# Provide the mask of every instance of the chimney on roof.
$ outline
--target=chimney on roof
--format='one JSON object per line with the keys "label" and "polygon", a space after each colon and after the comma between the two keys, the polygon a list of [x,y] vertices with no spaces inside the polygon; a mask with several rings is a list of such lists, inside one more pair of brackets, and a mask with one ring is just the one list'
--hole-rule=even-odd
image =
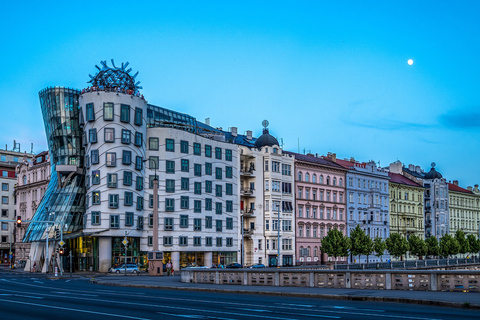
{"label": "chimney on roof", "polygon": [[457,186],[459,185],[458,180],[453,180],[453,184]]}
{"label": "chimney on roof", "polygon": [[479,185],[477,184],[475,185],[474,186],[473,192],[474,191],[476,193],[478,193],[480,190],[479,189]]}
{"label": "chimney on roof", "polygon": [[354,163],[355,161],[354,157],[351,157],[349,161]]}
{"label": "chimney on roof", "polygon": [[246,132],[246,136],[248,140],[251,140],[253,136],[253,134],[251,130],[247,130]]}
{"label": "chimney on roof", "polygon": [[473,190],[472,186],[469,186],[468,185],[467,190],[472,191],[473,191]]}
{"label": "chimney on roof", "polygon": [[411,171],[415,171],[415,166],[413,164],[409,164],[408,167],[409,170]]}
{"label": "chimney on roof", "polygon": [[231,131],[230,129],[232,136],[236,137],[238,134],[238,128],[236,127],[231,127]]}
{"label": "chimney on roof", "polygon": [[416,166],[415,169],[416,174],[417,173],[421,173],[422,171],[420,167],[421,166]]}
{"label": "chimney on roof", "polygon": [[332,161],[336,162],[337,158],[336,157],[336,153],[332,153],[331,157]]}
{"label": "chimney on roof", "polygon": [[205,124],[209,126],[210,126],[210,118],[206,118],[205,120]]}
{"label": "chimney on roof", "polygon": [[316,157],[318,158],[318,153],[316,153],[315,156]]}
{"label": "chimney on roof", "polygon": [[311,153],[307,153],[307,156],[309,156],[313,157],[313,154]]}

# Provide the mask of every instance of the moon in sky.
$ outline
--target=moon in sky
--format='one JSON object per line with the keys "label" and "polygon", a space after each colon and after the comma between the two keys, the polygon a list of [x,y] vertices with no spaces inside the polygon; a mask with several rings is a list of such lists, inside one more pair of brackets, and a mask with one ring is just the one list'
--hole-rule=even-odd
{"label": "moon in sky", "polygon": [[414,60],[410,59],[407,61],[408,65],[413,65],[413,61]]}

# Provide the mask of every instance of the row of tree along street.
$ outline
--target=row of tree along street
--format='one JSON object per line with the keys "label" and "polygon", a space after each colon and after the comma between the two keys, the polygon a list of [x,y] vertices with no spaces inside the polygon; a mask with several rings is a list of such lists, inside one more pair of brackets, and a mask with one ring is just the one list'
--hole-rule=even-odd
{"label": "row of tree along street", "polygon": [[410,235],[407,240],[405,237],[397,233],[391,233],[389,237],[385,240],[379,237],[373,239],[366,234],[364,230],[357,226],[351,233],[350,237],[344,236],[342,232],[336,229],[331,229],[325,237],[321,240],[322,251],[330,256],[334,257],[336,264],[337,257],[356,256],[367,255],[367,264],[369,255],[374,255],[380,258],[384,255],[386,250],[395,258],[400,259],[409,252],[411,256],[416,256],[420,259],[427,256],[436,257],[442,256],[447,257],[458,254],[478,254],[480,250],[480,240],[472,234],[467,235],[461,230],[458,229],[454,237],[446,233],[438,242],[436,237],[430,237],[424,240],[416,235]]}

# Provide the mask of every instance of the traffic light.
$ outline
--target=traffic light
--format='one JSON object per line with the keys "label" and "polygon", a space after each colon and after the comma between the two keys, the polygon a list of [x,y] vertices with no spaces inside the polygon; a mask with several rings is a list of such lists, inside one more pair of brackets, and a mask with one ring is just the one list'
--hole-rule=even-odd
{"label": "traffic light", "polygon": [[16,223],[17,223],[17,227],[20,227],[22,222],[21,216],[17,216]]}
{"label": "traffic light", "polygon": [[60,230],[57,228],[55,228],[55,239],[59,239],[60,237]]}
{"label": "traffic light", "polygon": [[64,254],[64,248],[62,247],[60,248],[59,249],[59,254],[62,255]]}

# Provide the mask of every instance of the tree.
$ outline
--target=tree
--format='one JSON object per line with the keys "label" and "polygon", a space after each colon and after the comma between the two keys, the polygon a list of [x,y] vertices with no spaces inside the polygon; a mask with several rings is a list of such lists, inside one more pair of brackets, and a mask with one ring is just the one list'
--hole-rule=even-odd
{"label": "tree", "polygon": [[367,235],[366,234],[365,243],[365,250],[364,254],[367,256],[367,264],[369,261],[369,257],[374,251],[374,244],[372,239]]}
{"label": "tree", "polygon": [[408,243],[406,239],[404,237],[397,233],[391,233],[389,237],[386,239],[386,243],[387,249],[391,255],[392,255],[398,259],[399,258],[403,256],[409,249]]}
{"label": "tree", "polygon": [[467,235],[467,239],[469,243],[470,250],[469,252],[476,255],[477,254],[479,253],[480,249],[480,240],[476,238],[476,236],[472,234]]}
{"label": "tree", "polygon": [[439,254],[439,246],[437,238],[433,236],[428,237],[425,241],[427,248],[427,255],[432,256],[438,256]]}
{"label": "tree", "polygon": [[321,241],[321,247],[323,252],[330,256],[333,256],[335,259],[335,267],[336,263],[337,257],[343,257],[348,256],[349,251],[350,247],[350,241],[349,237],[344,236],[342,232],[335,228],[332,228],[327,234]]}
{"label": "tree", "polygon": [[448,256],[456,254],[459,252],[460,246],[458,242],[455,238],[448,234],[445,234],[440,240],[439,246],[440,248],[440,253],[444,256],[448,257]]}
{"label": "tree", "polygon": [[350,253],[354,256],[359,256],[359,260],[360,260],[360,256],[366,252],[366,243],[365,238],[367,237],[363,229],[362,230],[358,224],[357,224],[355,228],[352,231],[350,235]]}
{"label": "tree", "polygon": [[376,254],[375,255],[381,259],[382,255],[383,257],[384,252],[386,249],[386,244],[381,237],[376,236],[373,242],[373,248]]}
{"label": "tree", "polygon": [[459,248],[458,252],[462,254],[466,254],[466,253],[470,252],[470,245],[468,240],[467,239],[463,230],[458,229],[455,234],[455,238],[459,244]]}
{"label": "tree", "polygon": [[426,244],[424,240],[414,234],[409,237],[408,241],[410,254],[416,256],[419,260],[421,256],[425,256],[427,253],[428,249]]}

